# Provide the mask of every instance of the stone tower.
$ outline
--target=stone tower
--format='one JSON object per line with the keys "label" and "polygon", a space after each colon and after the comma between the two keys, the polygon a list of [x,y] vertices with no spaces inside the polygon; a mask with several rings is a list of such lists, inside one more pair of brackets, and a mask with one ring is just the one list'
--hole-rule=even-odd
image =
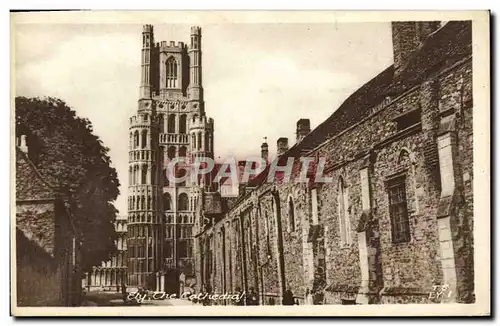
{"label": "stone tower", "polygon": [[[192,27],[189,47],[182,42],[164,41],[154,43],[153,25],[144,25],[142,35],[142,70],[138,113],[130,119],[129,185],[129,229],[128,234],[129,256],[129,286],[146,286],[164,291],[172,291],[180,273],[189,278],[194,273],[193,250],[193,229],[195,209],[205,190],[211,190],[211,177],[192,177],[189,173],[191,164],[199,157],[213,157],[213,120],[205,115],[202,81],[202,66],[201,27]],[[183,160],[186,164],[176,164],[174,169],[167,169],[172,160]],[[179,179],[185,177],[183,181],[173,180],[171,174]]]}

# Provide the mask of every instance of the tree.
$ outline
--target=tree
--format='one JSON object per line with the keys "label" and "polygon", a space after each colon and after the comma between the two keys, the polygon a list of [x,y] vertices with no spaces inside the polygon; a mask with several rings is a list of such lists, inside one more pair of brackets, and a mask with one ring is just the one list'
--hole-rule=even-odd
{"label": "tree", "polygon": [[109,150],[93,132],[92,124],[88,119],[80,118],[64,101],[54,98],[35,98],[17,97],[15,101],[16,125],[16,135],[26,134],[30,158],[44,178],[55,187],[56,191],[65,196],[68,209],[82,242],[83,270],[90,271],[91,267],[109,259],[116,251],[115,241],[117,237],[114,227],[117,211],[113,204],[119,194],[119,182],[116,171],[111,165],[111,161],[108,154]]}

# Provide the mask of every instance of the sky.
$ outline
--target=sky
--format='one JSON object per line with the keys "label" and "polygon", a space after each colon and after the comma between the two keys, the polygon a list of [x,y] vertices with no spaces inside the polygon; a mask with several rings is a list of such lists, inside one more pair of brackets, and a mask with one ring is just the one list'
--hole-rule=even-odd
{"label": "sky", "polygon": [[[313,129],[333,113],[350,94],[393,62],[390,23],[285,23],[201,24],[202,32],[203,82],[207,115],[215,120],[215,157],[235,156],[239,159],[259,155],[263,137],[267,137],[271,156],[276,152],[276,139],[288,136],[290,146],[294,145],[296,123],[299,118],[309,118]],[[68,24],[26,24],[16,25],[14,33],[16,96],[48,96],[61,98],[82,117],[88,118],[94,126],[94,131],[110,149],[110,155],[121,184],[120,195],[115,204],[121,214],[126,214],[128,166],[128,120],[138,108],[142,24]],[[155,24],[155,41],[189,41],[190,24]]]}

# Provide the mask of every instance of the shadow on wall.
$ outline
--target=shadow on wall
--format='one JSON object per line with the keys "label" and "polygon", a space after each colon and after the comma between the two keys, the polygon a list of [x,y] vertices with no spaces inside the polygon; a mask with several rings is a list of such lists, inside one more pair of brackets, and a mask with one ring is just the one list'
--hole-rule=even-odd
{"label": "shadow on wall", "polygon": [[56,268],[53,258],[46,252],[32,241],[25,237],[22,231],[16,229],[17,287],[17,302],[18,306],[60,306],[64,305],[60,287],[61,281],[61,270]]}

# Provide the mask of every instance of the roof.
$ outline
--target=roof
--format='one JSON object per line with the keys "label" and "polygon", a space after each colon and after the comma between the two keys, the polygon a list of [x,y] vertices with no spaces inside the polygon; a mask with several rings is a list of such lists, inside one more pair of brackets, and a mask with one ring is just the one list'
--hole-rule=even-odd
{"label": "roof", "polygon": [[[396,96],[421,83],[435,72],[458,62],[472,53],[472,26],[470,21],[450,21],[430,35],[419,47],[408,60],[402,71],[395,76],[394,65],[388,67],[349,96],[332,115],[307,135],[301,142],[297,143],[279,158],[280,160],[290,156],[299,156],[304,153],[312,150],[330,138],[335,136],[371,114],[371,108],[380,102],[388,96]],[[266,180],[270,165],[255,178],[251,184],[256,185],[262,184]]]}
{"label": "roof", "polygon": [[373,106],[379,103],[387,96],[396,96],[424,81],[433,73],[445,67],[450,66],[472,53],[472,30],[470,21],[451,21],[430,35],[410,57],[400,73],[394,76],[394,65],[389,66],[379,74],[348,97],[335,112],[307,136],[303,140],[296,149],[311,150],[329,138],[336,135],[369,115]]}

